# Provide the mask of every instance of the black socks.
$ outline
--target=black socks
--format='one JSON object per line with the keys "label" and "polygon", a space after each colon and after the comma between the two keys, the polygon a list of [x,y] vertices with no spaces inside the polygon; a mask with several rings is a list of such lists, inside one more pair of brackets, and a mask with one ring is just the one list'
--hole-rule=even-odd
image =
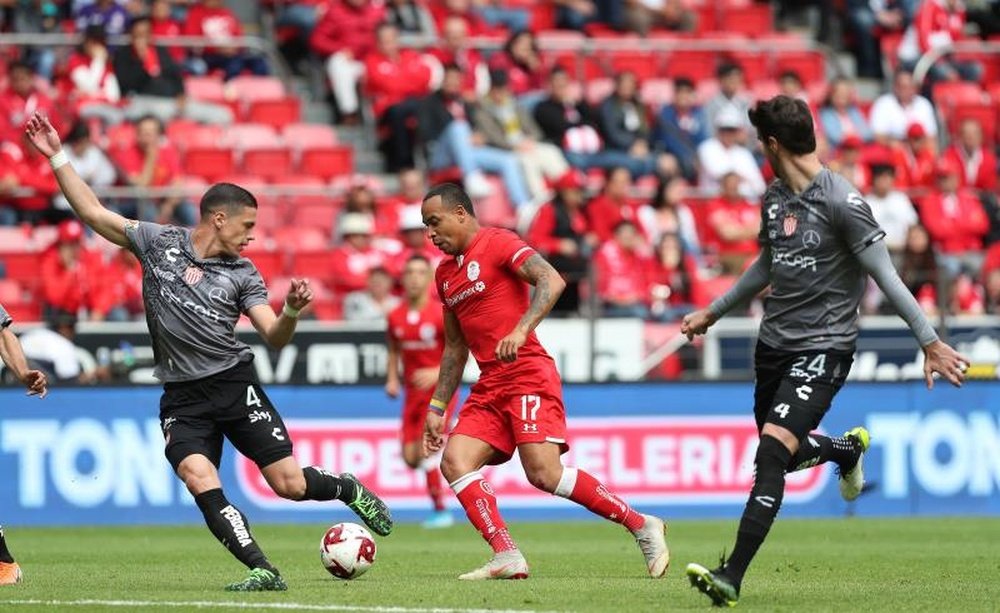
{"label": "black socks", "polygon": [[249,568],[264,568],[278,574],[276,569],[270,564],[251,534],[249,523],[245,516],[226,499],[221,489],[213,489],[195,496],[196,503],[201,511],[210,530],[230,553]]}
{"label": "black socks", "polygon": [[793,472],[815,466],[830,461],[837,463],[841,470],[850,470],[857,460],[857,452],[852,441],[843,437],[829,437],[817,434],[809,434],[801,441],[799,449],[786,468],[787,472]]}
{"label": "black socks", "polygon": [[321,468],[311,466],[302,469],[306,484],[305,494],[302,499],[309,500],[324,501],[338,499],[346,503],[353,501],[356,495],[355,486],[353,482],[335,475]]}

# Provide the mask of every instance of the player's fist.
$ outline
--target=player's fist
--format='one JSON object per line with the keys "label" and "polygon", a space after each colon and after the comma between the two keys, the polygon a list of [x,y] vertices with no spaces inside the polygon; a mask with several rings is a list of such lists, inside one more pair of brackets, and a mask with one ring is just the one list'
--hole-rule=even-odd
{"label": "player's fist", "polygon": [[59,152],[62,148],[61,142],[57,133],[47,118],[40,112],[36,111],[27,122],[25,127],[25,131],[30,141],[33,145],[40,153],[49,158]]}
{"label": "player's fist", "polygon": [[525,344],[528,335],[519,329],[516,329],[498,342],[495,352],[496,358],[502,362],[512,362],[516,360],[518,350]]}
{"label": "player's fist", "polygon": [[444,426],[444,417],[434,412],[429,410],[426,417],[423,444],[424,457],[429,457],[437,453],[442,449],[444,442],[443,432]]}
{"label": "player's fist", "polygon": [[28,370],[21,379],[22,384],[27,388],[27,395],[32,396],[37,395],[40,399],[45,397],[47,393],[47,380],[46,376],[43,372],[36,370]]}
{"label": "player's fist", "polygon": [[960,387],[965,380],[966,372],[971,361],[967,358],[942,341],[938,340],[924,347],[925,358],[924,363],[924,373],[928,389],[933,389],[934,374],[936,373],[943,377],[956,387]]}
{"label": "player's fist", "polygon": [[296,279],[292,278],[290,282],[290,288],[286,297],[286,302],[290,308],[300,310],[309,304],[313,299],[313,293],[309,285],[308,279]]}
{"label": "player's fist", "polygon": [[690,313],[683,318],[681,326],[681,331],[689,340],[693,340],[694,336],[705,334],[710,326],[715,323],[717,319],[710,309],[706,308]]}
{"label": "player's fist", "polygon": [[385,385],[385,392],[389,397],[394,399],[398,397],[400,389],[399,380],[397,379],[388,379]]}

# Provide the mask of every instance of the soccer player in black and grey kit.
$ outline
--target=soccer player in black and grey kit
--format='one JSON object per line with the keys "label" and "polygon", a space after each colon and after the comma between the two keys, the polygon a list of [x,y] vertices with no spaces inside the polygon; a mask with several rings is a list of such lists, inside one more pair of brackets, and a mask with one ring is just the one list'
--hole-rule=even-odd
{"label": "soccer player in black and grey kit", "polygon": [[254,264],[239,255],[253,238],[257,204],[251,193],[227,182],[212,186],[201,199],[201,221],[194,230],[129,220],[105,208],[67,161],[56,133],[46,118],[35,113],[25,128],[34,146],[49,159],[64,195],[82,221],[109,241],[132,250],[142,263],[144,303],[154,349],[155,375],[165,383],[159,409],[166,456],[195,499],[211,531],[234,556],[251,570],[246,579],[226,586],[229,591],[286,590],[285,582],[254,540],[246,517],[224,497],[218,474],[224,436],[241,453],[255,462],[274,493],[291,500],[342,500],[375,532],[386,536],[393,526],[389,513],[382,501],[350,474],[332,475],[317,467],[301,468],[292,456],[292,444],[283,421],[256,379],[250,347],[236,339],[234,329],[241,314],[246,314],[264,340],[272,347],[282,347],[292,339],[299,311],[313,299],[307,280],[292,280],[282,313],[277,316],[269,305],[265,286]]}
{"label": "soccer player in black and grey kit", "polygon": [[692,563],[685,570],[692,584],[719,606],[737,604],[744,574],[767,534],[781,506],[786,473],[832,461],[839,466],[841,495],[851,501],[860,494],[864,483],[861,459],[869,444],[868,432],[859,426],[841,437],[826,437],[813,433],[846,379],[852,363],[858,329],[859,303],[870,274],[908,325],[925,353],[924,373],[929,388],[936,372],[957,387],[963,383],[968,360],[940,340],[893,268],[882,229],[875,223],[869,206],[847,180],[825,168],[818,159],[812,117],[806,103],[783,95],[758,104],[748,114],[777,177],[763,197],[759,256],[732,288],[707,308],[684,317],[681,330],[690,338],[702,334],[735,305],[743,303],[770,286],[755,355],[756,381],[754,411],[760,439],[755,458],[755,478],[730,557],[714,570]]}

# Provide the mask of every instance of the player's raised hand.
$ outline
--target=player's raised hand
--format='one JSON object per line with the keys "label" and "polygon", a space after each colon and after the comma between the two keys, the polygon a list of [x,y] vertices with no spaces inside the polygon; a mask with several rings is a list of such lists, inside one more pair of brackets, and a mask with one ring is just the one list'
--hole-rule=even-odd
{"label": "player's raised hand", "polygon": [[516,360],[518,351],[525,343],[528,335],[519,329],[516,329],[499,341],[496,348],[495,353],[496,358],[502,362],[512,362]]}
{"label": "player's raised hand", "polygon": [[286,302],[292,309],[300,310],[310,303],[313,299],[313,293],[309,285],[308,279],[296,279],[292,278],[290,282],[290,288],[286,298]]}
{"label": "player's raised hand", "polygon": [[57,153],[63,148],[58,134],[49,121],[41,112],[36,111],[27,122],[25,126],[25,131],[30,141],[37,150],[46,157],[51,157]]}
{"label": "player's raised hand", "polygon": [[41,399],[47,395],[47,379],[45,374],[38,370],[28,370],[20,380],[27,388],[27,395],[32,396],[37,396]]}
{"label": "player's raised hand", "polygon": [[965,374],[971,361],[944,342],[939,340],[924,347],[924,370],[925,378],[928,389],[933,389],[934,379],[933,375],[936,373],[943,377],[956,387],[960,387],[965,379]]}
{"label": "player's raised hand", "polygon": [[706,334],[707,330],[718,320],[708,307],[691,313],[685,316],[682,321],[681,327],[681,331],[689,340],[693,340],[694,336]]}
{"label": "player's raised hand", "polygon": [[423,451],[425,457],[429,457],[437,453],[442,449],[444,442],[443,432],[444,426],[444,417],[432,411],[428,411],[425,423],[425,427],[423,441]]}

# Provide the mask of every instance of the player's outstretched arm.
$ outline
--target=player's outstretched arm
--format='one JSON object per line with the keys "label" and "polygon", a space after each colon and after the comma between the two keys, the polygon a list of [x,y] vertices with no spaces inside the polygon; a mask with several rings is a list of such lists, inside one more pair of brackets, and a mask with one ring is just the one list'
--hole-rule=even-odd
{"label": "player's outstretched arm", "polygon": [[436,387],[432,397],[425,424],[424,441],[424,454],[429,456],[439,451],[443,445],[443,431],[445,426],[443,414],[459,386],[469,354],[469,350],[455,314],[447,309],[444,312],[444,321],[445,343]]}
{"label": "player's outstretched arm", "polygon": [[269,304],[259,304],[248,309],[247,314],[255,328],[267,344],[274,349],[280,349],[289,343],[293,337],[298,320],[299,312],[313,300],[313,294],[307,279],[292,279],[282,312],[276,315]]}
{"label": "player's outstretched arm", "polygon": [[681,331],[691,341],[695,336],[705,334],[709,328],[735,306],[748,300],[762,291],[770,284],[770,247],[763,247],[758,257],[744,272],[735,283],[724,295],[717,298],[706,308],[690,313],[682,319]]}
{"label": "player's outstretched arm", "polygon": [[105,208],[90,188],[77,173],[71,164],[66,160],[58,134],[46,117],[39,112],[35,112],[25,125],[25,131],[34,147],[49,159],[53,166],[55,176],[64,195],[74,211],[83,222],[103,237],[115,244],[127,248],[130,244],[125,233],[126,218]]}
{"label": "player's outstretched arm", "polygon": [[516,359],[518,350],[523,346],[529,335],[552,309],[566,287],[566,283],[559,273],[540,254],[532,254],[518,269],[518,276],[535,287],[528,309],[519,321],[514,330],[498,342],[494,355],[501,361],[511,362]]}
{"label": "player's outstretched arm", "polygon": [[0,333],[0,358],[7,367],[11,369],[16,377],[27,389],[28,395],[37,395],[43,399],[47,393],[47,379],[43,372],[30,369],[18,339],[9,328],[1,328]]}
{"label": "player's outstretched arm", "polygon": [[941,341],[914,297],[899,277],[892,263],[885,241],[879,240],[867,247],[858,254],[858,260],[866,271],[875,281],[899,315],[905,320],[923,349],[925,355],[924,368],[925,378],[929,389],[933,388],[933,374],[937,373],[956,386],[960,386],[965,378],[965,372],[970,361],[945,343]]}

